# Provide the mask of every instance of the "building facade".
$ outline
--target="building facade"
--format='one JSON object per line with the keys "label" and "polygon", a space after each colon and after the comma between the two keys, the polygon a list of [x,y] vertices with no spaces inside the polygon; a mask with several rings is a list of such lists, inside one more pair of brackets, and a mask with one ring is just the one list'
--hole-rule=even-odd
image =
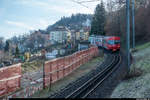
{"label": "building facade", "polygon": [[79,31],[78,36],[79,38],[80,36],[80,40],[88,40],[90,29],[90,27],[85,27]]}
{"label": "building facade", "polygon": [[69,36],[71,33],[72,32],[68,31],[70,30],[65,27],[61,26],[57,27],[54,28],[54,29],[50,31],[49,36],[50,34],[50,40],[51,44],[60,43],[64,43],[68,40]]}

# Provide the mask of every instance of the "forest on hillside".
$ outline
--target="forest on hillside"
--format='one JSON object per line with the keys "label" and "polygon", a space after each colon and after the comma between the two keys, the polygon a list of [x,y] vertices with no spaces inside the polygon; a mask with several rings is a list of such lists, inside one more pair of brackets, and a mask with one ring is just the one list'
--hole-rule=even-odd
{"label": "forest on hillside", "polygon": [[[107,9],[108,11],[106,17],[105,29],[106,35],[118,35],[125,39],[126,35],[126,9],[125,0],[109,0],[107,4]],[[150,41],[150,21],[149,16],[150,18],[150,0],[135,0],[135,24],[136,44],[137,44],[145,42]],[[132,45],[132,0],[130,0],[130,21],[131,43]]]}
{"label": "forest on hillside", "polygon": [[69,17],[66,17],[64,16],[54,24],[49,26],[48,25],[47,31],[49,31],[55,27],[58,26],[65,26],[69,28],[70,29],[75,29],[75,30],[77,29],[81,29],[83,27],[83,23],[87,21],[85,20],[89,19],[91,22],[92,18],[92,15],[90,14],[83,14],[77,13],[79,14],[73,14]]}

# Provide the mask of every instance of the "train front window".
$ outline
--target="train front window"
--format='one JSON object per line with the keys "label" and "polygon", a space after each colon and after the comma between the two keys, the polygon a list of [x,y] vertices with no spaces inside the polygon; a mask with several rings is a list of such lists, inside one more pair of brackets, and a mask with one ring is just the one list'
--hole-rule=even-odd
{"label": "train front window", "polygon": [[111,45],[116,44],[120,44],[120,40],[110,40],[107,42]]}
{"label": "train front window", "polygon": [[109,40],[108,43],[108,44],[113,45],[114,43],[114,41],[113,40]]}

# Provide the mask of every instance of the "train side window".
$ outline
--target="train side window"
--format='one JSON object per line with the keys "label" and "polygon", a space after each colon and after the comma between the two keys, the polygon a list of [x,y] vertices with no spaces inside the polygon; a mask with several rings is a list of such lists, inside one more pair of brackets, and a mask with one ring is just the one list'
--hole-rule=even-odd
{"label": "train side window", "polygon": [[116,40],[115,43],[116,44],[120,44],[120,40]]}

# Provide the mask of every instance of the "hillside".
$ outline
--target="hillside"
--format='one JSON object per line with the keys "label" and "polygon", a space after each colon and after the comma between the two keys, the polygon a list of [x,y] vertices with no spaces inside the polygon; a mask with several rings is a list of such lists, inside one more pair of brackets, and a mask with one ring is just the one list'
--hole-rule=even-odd
{"label": "hillside", "polygon": [[92,19],[92,15],[90,14],[74,14],[76,15],[72,14],[72,16],[68,17],[63,17],[58,21],[54,24],[49,26],[48,26],[47,30],[48,32],[52,29],[57,26],[65,26],[69,28],[70,29],[79,29],[83,27],[84,26],[90,26],[91,21]]}
{"label": "hillside", "polygon": [[125,80],[119,84],[117,88],[114,91],[111,96],[111,98],[150,98],[150,79],[149,81],[150,77],[150,52],[149,54],[150,48],[150,42],[148,43],[147,43],[143,45],[136,47],[136,48],[138,51],[134,53],[133,52],[134,61],[131,67],[130,75],[132,72],[132,77],[131,77],[127,80]]}

